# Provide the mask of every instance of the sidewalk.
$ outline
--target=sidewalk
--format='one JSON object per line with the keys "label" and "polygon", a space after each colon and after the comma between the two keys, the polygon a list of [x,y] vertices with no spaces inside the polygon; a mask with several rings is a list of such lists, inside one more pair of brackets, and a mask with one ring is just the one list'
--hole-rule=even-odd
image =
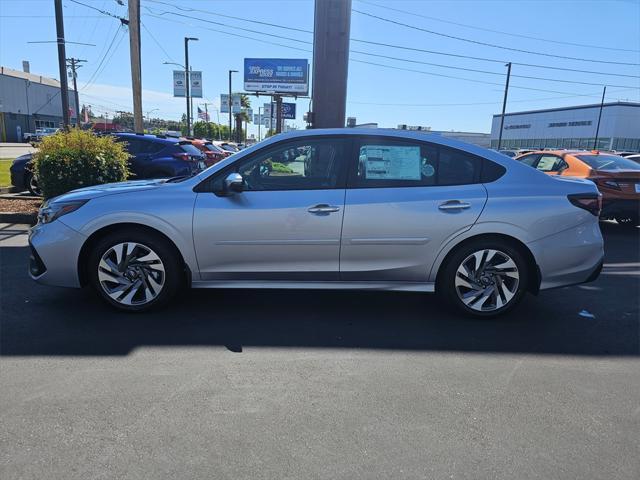
{"label": "sidewalk", "polygon": [[33,152],[37,150],[27,143],[0,143],[0,158],[14,158],[27,153]]}
{"label": "sidewalk", "polygon": [[22,224],[0,223],[0,247],[24,247],[28,245],[28,231],[30,226],[26,224]]}

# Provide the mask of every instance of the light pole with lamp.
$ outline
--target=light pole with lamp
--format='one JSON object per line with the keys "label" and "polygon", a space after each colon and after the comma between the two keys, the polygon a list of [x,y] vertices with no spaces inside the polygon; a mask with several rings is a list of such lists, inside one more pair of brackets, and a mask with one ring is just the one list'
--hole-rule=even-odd
{"label": "light pole with lamp", "polygon": [[188,135],[192,135],[191,127],[190,94],[190,82],[189,67],[188,44],[189,41],[197,41],[200,39],[193,37],[184,37],[185,51],[185,64],[184,68],[185,72],[186,102],[187,114],[187,129]]}
{"label": "light pole with lamp", "polygon": [[[189,128],[188,136],[190,133],[190,121],[191,119],[190,110],[192,110],[192,100],[189,95],[189,89],[187,85],[189,83],[189,79],[186,75],[185,78],[186,78],[185,82],[187,105],[187,125]],[[166,61],[162,63],[165,65],[174,65],[179,67],[185,71],[185,66],[181,64],[174,62],[168,62]],[[193,68],[189,67],[189,71],[191,72]]]}
{"label": "light pole with lamp", "polygon": [[147,111],[147,112],[146,116],[150,127],[152,126],[151,121],[151,119],[150,114],[156,111],[159,111],[159,108],[154,108],[154,109]]}

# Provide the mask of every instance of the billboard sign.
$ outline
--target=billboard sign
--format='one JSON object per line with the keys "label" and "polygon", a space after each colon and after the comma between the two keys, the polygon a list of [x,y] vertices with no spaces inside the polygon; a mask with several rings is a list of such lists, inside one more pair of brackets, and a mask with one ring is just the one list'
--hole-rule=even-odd
{"label": "billboard sign", "polygon": [[[241,94],[232,94],[231,98],[232,100],[232,114],[241,113],[242,109],[241,104]],[[220,113],[229,113],[228,102],[229,94],[220,94]]]}
{"label": "billboard sign", "polygon": [[179,71],[173,70],[173,97],[186,97],[186,92],[185,71]]}
{"label": "billboard sign", "polygon": [[308,92],[308,59],[266,59],[244,58],[244,89],[248,91],[269,92],[287,94],[306,95]]}
{"label": "billboard sign", "polygon": [[190,71],[190,96],[196,98],[202,98],[203,94],[202,85],[202,71]]}
{"label": "billboard sign", "polygon": [[296,117],[296,104],[294,103],[284,103],[283,101],[282,106],[282,118],[285,119],[295,119]]}

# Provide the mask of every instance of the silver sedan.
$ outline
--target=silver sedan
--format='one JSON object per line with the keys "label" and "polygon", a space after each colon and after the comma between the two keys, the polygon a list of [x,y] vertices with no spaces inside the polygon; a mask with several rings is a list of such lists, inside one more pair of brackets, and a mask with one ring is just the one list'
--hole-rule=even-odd
{"label": "silver sedan", "polygon": [[495,152],[435,135],[393,130],[330,129],[311,130],[276,136],[238,153],[192,177],[102,185],[77,190],[48,201],[40,211],[38,224],[32,228],[30,273],[38,283],[71,287],[91,286],[108,303],[122,310],[137,311],[163,306],[185,284],[195,288],[275,288],[364,289],[436,292],[459,311],[478,316],[492,316],[512,309],[526,293],[590,281],[598,276],[603,261],[603,242],[598,223],[600,196],[595,185],[589,181],[553,178]]}

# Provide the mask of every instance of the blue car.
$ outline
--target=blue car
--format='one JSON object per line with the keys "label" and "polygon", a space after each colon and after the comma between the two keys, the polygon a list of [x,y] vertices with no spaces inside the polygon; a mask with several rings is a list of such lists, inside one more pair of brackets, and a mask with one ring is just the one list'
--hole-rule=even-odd
{"label": "blue car", "polygon": [[[113,135],[117,141],[124,142],[127,150],[132,156],[129,161],[129,168],[134,178],[141,179],[189,176],[197,173],[206,168],[205,161],[205,155],[189,141],[161,136],[130,133],[117,133]],[[10,168],[11,180],[14,190],[23,191],[27,189],[34,195],[42,195],[32,171],[32,153],[17,157]]]}
{"label": "blue car", "polygon": [[175,138],[145,134],[127,133],[117,133],[113,135],[117,141],[126,142],[126,149],[133,156],[129,161],[129,167],[135,178],[142,179],[172,177],[190,175],[197,173],[205,168],[205,155],[188,140],[181,141]]}

